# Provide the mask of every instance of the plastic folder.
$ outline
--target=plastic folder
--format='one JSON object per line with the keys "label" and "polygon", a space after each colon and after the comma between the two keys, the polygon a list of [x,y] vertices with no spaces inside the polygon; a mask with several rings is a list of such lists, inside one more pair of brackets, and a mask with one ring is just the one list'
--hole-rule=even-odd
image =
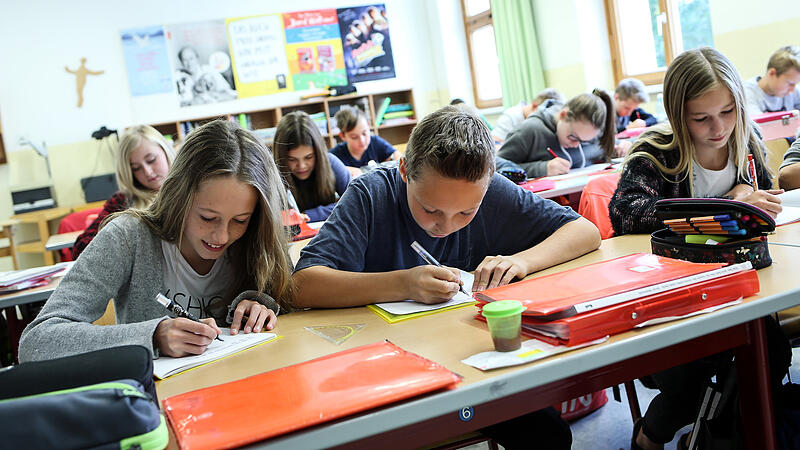
{"label": "plastic folder", "polygon": [[[483,302],[499,300],[520,300],[527,309],[522,316],[536,316],[550,320],[569,316],[633,299],[625,296],[643,297],[653,293],[667,282],[688,277],[722,268],[726,264],[718,263],[696,263],[644,253],[635,253],[629,255],[491,289],[473,294],[475,298]],[[644,289],[652,286],[656,288]]]}
{"label": "plastic folder", "polygon": [[174,396],[164,400],[164,410],[182,449],[209,449],[237,447],[436,390],[453,387],[460,381],[460,377],[436,363],[403,350],[388,341],[352,349],[236,381]]}
{"label": "plastic folder", "polygon": [[547,190],[554,189],[556,185],[554,180],[544,178],[540,178],[542,179],[531,180],[523,182],[519,186],[523,188],[532,192],[539,192]]}

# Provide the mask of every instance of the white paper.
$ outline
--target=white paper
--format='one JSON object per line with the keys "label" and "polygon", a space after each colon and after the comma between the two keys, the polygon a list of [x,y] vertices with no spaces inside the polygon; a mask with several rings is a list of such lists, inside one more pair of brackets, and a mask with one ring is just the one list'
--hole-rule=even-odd
{"label": "white paper", "polygon": [[480,353],[469,357],[460,362],[482,370],[488,370],[496,368],[525,364],[540,359],[557,354],[605,342],[610,337],[606,336],[599,339],[570,347],[562,345],[555,346],[536,339],[530,339],[523,342],[520,349],[512,352],[502,352],[492,351]]}
{"label": "white paper", "polygon": [[782,205],[785,206],[800,207],[800,189],[796,189],[794,190],[790,190],[776,196],[782,199]]}
{"label": "white paper", "polygon": [[786,204],[782,204],[783,208],[775,220],[777,226],[788,224],[800,220],[800,207],[794,206],[787,206]]}
{"label": "white paper", "polygon": [[652,319],[635,325],[635,328],[639,328],[672,321],[712,312],[735,305],[742,303],[742,298],[739,299],[726,303],[714,306],[701,310],[692,312],[682,316],[671,316]]}
{"label": "white paper", "polygon": [[600,163],[580,168],[571,169],[567,174],[552,176],[547,177],[547,178],[555,181],[563,179],[570,178],[582,175],[586,175],[600,171],[605,170],[611,166],[607,163]]}
{"label": "white paper", "polygon": [[222,328],[222,333],[220,336],[224,341],[213,340],[204,353],[200,355],[180,357],[178,358],[162,356],[154,361],[154,374],[157,378],[162,379],[175,374],[219,359],[230,355],[254,346],[260,343],[273,339],[277,336],[275,333],[250,333],[246,334],[240,331],[237,335],[230,335],[230,328]]}
{"label": "white paper", "polygon": [[8,272],[3,272],[0,276],[0,286],[10,286],[21,282],[39,278],[46,276],[51,276],[62,275],[62,271],[65,273],[71,268],[75,261],[58,263],[50,266],[45,266],[27,269]]}
{"label": "white paper", "polygon": [[[376,306],[392,314],[398,315],[402,315],[435,310],[473,301],[475,299],[459,291],[452,299],[446,302],[432,305],[421,303],[411,300],[392,302],[377,303]],[[464,288],[467,292],[471,292],[472,286],[474,279],[474,275],[468,272],[460,271],[460,277],[463,283]]]}
{"label": "white paper", "polygon": [[325,221],[318,221],[316,222],[308,222],[307,225],[312,229],[319,229],[324,225]]}

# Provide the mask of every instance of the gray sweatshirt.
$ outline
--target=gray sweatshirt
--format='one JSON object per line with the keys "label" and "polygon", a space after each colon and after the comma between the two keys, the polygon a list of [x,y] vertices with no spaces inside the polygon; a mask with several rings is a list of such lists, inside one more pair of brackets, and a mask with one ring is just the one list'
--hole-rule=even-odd
{"label": "gray sweatshirt", "polygon": [[515,163],[525,170],[529,178],[543,177],[547,175],[547,164],[553,157],[546,149],[551,148],[559,157],[566,159],[572,159],[572,168],[578,168],[590,165],[605,157],[596,139],[582,147],[566,148],[562,149],[556,134],[556,116],[564,106],[555,102],[550,105],[544,108],[540,107],[536,112],[522,122],[519,128],[511,134],[498,151],[497,156]]}
{"label": "gray sweatshirt", "polygon": [[[26,327],[22,335],[19,348],[19,362],[49,359],[111,347],[132,344],[141,345],[153,351],[153,336],[158,324],[169,317],[165,308],[155,301],[156,294],[163,291],[163,256],[160,238],[154,234],[147,225],[134,217],[121,216],[106,225],[84,251],[66,275],[34,321]],[[91,324],[104,314],[108,301],[113,298],[118,325],[100,326]],[[274,310],[278,307],[269,295],[247,290],[237,297],[233,304],[245,297],[256,300]],[[220,320],[225,320],[225,315],[223,310]]]}

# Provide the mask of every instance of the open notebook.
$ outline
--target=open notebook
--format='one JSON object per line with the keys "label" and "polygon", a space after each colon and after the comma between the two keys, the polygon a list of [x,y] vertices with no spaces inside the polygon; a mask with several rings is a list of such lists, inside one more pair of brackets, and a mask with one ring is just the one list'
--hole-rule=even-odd
{"label": "open notebook", "polygon": [[202,365],[218,360],[262,343],[277,339],[277,334],[268,332],[246,334],[241,332],[235,335],[230,335],[230,328],[222,328],[222,333],[220,336],[224,341],[213,340],[204,353],[200,355],[175,358],[162,356],[154,361],[154,374],[157,378],[162,379],[190,369]]}
{"label": "open notebook", "polygon": [[[367,307],[391,324],[392,323],[453,308],[465,306],[476,302],[473,298],[459,291],[451,300],[437,304],[426,304],[410,300],[391,302],[377,303],[373,305]],[[471,292],[472,287],[474,280],[474,275],[464,271],[460,271],[460,277],[467,292]]]}
{"label": "open notebook", "polygon": [[782,205],[783,209],[776,219],[776,225],[778,226],[800,221],[800,189],[787,191],[777,196],[782,199]]}

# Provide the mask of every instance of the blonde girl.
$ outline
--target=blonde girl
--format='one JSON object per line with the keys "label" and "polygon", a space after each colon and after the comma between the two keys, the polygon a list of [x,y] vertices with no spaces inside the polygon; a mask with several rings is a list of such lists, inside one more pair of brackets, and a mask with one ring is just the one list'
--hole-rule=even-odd
{"label": "blonde girl", "polygon": [[[110,216],[96,238],[62,281],[37,318],[24,331],[20,345],[20,360],[41,360],[125,344],[139,344],[163,355],[178,356],[201,353],[220,332],[218,325],[230,325],[232,334],[255,332],[274,327],[277,311],[290,308],[293,293],[287,244],[288,236],[281,222],[280,211],[286,207],[285,193],[279,172],[267,149],[256,136],[228,121],[218,120],[202,126],[189,135],[157,197],[146,210],[132,209]],[[201,318],[202,324],[181,318],[171,319],[154,297],[160,292]],[[102,315],[110,298],[114,299],[118,325],[97,326],[90,323]]]}
{"label": "blonde girl", "polygon": [[77,258],[95,237],[103,220],[110,214],[130,208],[145,208],[150,205],[165,180],[175,155],[173,148],[158,131],[147,125],[139,125],[128,129],[120,140],[116,165],[116,175],[120,190],[107,200],[98,216],[76,240],[72,250],[73,260]]}

